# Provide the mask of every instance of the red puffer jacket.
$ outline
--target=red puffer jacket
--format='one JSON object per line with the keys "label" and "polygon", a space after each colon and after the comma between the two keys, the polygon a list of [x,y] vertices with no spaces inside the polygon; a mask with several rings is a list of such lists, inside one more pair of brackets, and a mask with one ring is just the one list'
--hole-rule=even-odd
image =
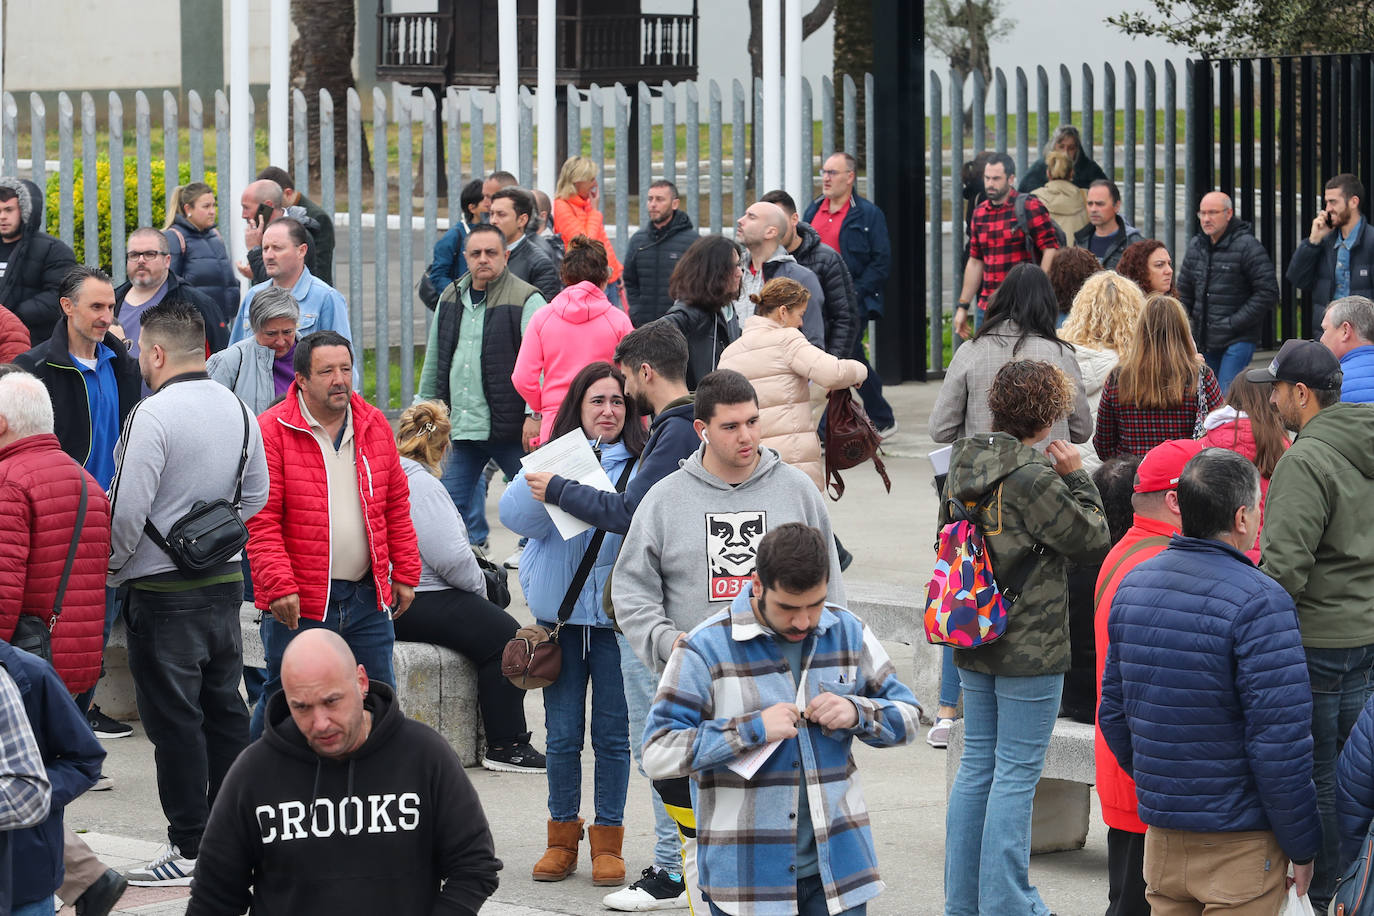
{"label": "red puffer jacket", "polygon": [[49,619],[69,551],[81,493],[80,480],[85,476],[88,507],[59,619],[51,635],[55,668],[69,690],[77,693],[94,686],[100,674],[105,610],[105,589],[110,540],[110,515],[107,497],[92,477],[63,452],[55,434],[27,436],[0,450],[0,638],[11,639],[20,614]]}
{"label": "red puffer jacket", "polygon": [[30,335],[27,326],[10,310],[0,305],[0,363],[13,362],[16,357],[28,351],[31,347]]}
{"label": "red puffer jacket", "polygon": [[[301,411],[294,381],[282,401],[259,416],[271,488],[265,507],[248,521],[250,540],[248,546],[256,607],[267,611],[272,600],[294,593],[299,595],[301,617],[323,621],[329,597],[330,538],[328,486],[323,454]],[[380,608],[393,603],[391,580],[414,587],[420,579],[421,562],[409,508],[409,488],[386,417],[354,392],[351,401],[358,482]]]}

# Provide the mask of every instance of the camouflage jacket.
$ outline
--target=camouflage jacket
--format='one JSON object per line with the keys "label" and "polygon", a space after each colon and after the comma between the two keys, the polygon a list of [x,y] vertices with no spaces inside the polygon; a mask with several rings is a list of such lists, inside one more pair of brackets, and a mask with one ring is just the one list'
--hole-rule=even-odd
{"label": "camouflage jacket", "polygon": [[1047,551],[1033,568],[1017,602],[1010,608],[1005,634],[993,643],[971,650],[954,650],[958,667],[991,675],[1028,676],[1064,673],[1070,668],[1070,649],[1067,608],[1067,563],[1099,563],[1111,544],[1100,496],[1087,472],[1079,469],[1061,478],[1048,458],[1006,433],[992,433],[958,440],[954,445],[939,518],[941,528],[950,521],[949,498],[958,499],[971,509],[987,503],[975,517],[984,535],[994,571],[1007,576],[1039,542]]}

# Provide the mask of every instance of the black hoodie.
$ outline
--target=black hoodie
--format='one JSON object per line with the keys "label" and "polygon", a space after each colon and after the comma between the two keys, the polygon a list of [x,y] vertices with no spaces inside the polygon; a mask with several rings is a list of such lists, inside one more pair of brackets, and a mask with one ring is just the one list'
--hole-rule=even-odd
{"label": "black hoodie", "polygon": [[322,758],[312,750],[290,716],[283,692],[269,700],[265,735],[242,753],[223,782],[201,843],[187,916],[242,914],[251,906],[255,916],[361,913],[385,913],[389,916],[427,916],[438,913],[475,914],[497,886],[500,867],[484,813],[455,753],[433,729],[405,717],[388,686],[373,681],[364,703],[374,718],[370,735],[356,753],[344,760]]}

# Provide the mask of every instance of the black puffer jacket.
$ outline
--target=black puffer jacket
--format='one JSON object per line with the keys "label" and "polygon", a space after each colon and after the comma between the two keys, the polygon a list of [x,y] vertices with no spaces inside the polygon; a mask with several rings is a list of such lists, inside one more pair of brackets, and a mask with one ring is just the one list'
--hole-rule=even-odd
{"label": "black puffer jacket", "polygon": [[669,279],[680,258],[698,237],[691,221],[685,212],[678,210],[663,228],[651,224],[638,231],[630,238],[623,262],[624,267],[622,278],[629,303],[629,316],[633,325],[639,327],[666,314],[675,302],[668,293]]}
{"label": "black puffer jacket", "polygon": [[5,177],[0,179],[0,186],[14,190],[17,196],[24,225],[23,233],[11,255],[4,276],[0,280],[0,303],[16,314],[28,328],[32,344],[36,346],[49,338],[62,315],[59,303],[58,288],[63,277],[76,263],[73,251],[66,243],[42,231],[43,204],[40,190],[31,182],[21,179]]}
{"label": "black puffer jacket", "polygon": [[727,320],[721,310],[711,311],[678,301],[660,320],[670,322],[682,332],[687,341],[689,354],[686,376],[686,383],[689,391],[694,391],[702,378],[717,368],[722,351],[741,334],[737,318],[733,316]]}
{"label": "black puffer jacket", "polygon": [[[205,294],[178,277],[174,272],[169,272],[167,279],[167,290],[162,301],[181,299],[195,306],[202,316],[205,326],[207,349],[207,355],[223,350],[227,346],[228,338],[227,322],[220,316],[218,305]],[[115,319],[119,321],[125,299],[132,286],[131,281],[127,281],[115,289]]]}
{"label": "black puffer jacket", "polygon": [[838,358],[851,358],[856,338],[861,333],[856,297],[851,276],[840,254],[821,242],[819,233],[807,223],[799,221],[796,230],[800,243],[796,250],[790,252],[797,262],[812,271],[817,277],[824,292],[823,313],[826,352]]}
{"label": "black puffer jacket", "polygon": [[237,276],[224,242],[215,227],[203,231],[196,228],[182,215],[178,215],[165,233],[171,258],[170,269],[185,284],[208,296],[219,310],[221,322],[227,325],[237,314],[240,301],[240,289]]}
{"label": "black puffer jacket", "polygon": [[1250,223],[1233,217],[1216,244],[1203,232],[1191,238],[1177,276],[1178,296],[1189,312],[1195,340],[1200,351],[1221,350],[1236,342],[1259,343],[1265,316],[1278,300],[1279,293],[1274,264],[1262,245],[1255,237]]}
{"label": "black puffer jacket", "polygon": [[548,303],[563,289],[557,268],[547,253],[547,247],[537,239],[526,236],[516,248],[508,254],[507,267],[511,274],[535,287]]}

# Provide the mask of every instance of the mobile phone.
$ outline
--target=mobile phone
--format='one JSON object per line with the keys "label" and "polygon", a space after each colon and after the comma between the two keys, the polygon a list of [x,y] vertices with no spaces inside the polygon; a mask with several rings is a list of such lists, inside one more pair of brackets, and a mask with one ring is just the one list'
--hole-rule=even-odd
{"label": "mobile phone", "polygon": [[1334,228],[1335,226],[1333,215],[1331,214],[1329,210],[1324,210],[1325,221],[1328,228]]}
{"label": "mobile phone", "polygon": [[261,203],[257,210],[256,219],[261,228],[265,229],[273,214],[275,209],[270,203]]}

